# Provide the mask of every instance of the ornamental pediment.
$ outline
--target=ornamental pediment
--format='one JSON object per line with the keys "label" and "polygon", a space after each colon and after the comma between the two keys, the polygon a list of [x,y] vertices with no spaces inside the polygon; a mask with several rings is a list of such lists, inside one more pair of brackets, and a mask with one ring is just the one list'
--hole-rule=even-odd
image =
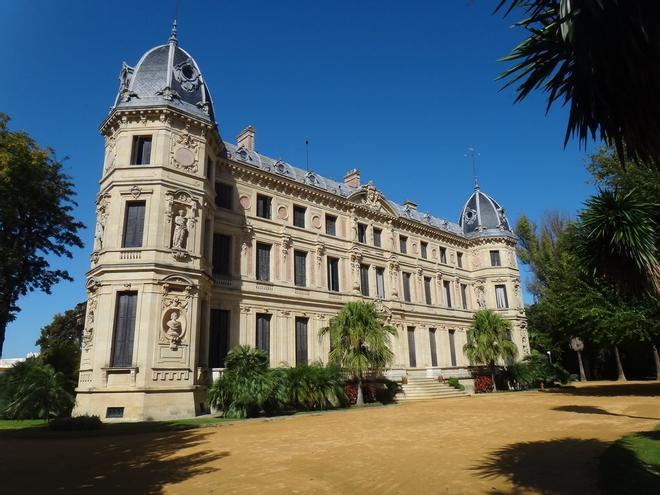
{"label": "ornamental pediment", "polygon": [[358,204],[376,212],[391,216],[397,216],[396,212],[392,208],[384,197],[381,191],[379,191],[371,181],[368,184],[349,196],[347,200]]}

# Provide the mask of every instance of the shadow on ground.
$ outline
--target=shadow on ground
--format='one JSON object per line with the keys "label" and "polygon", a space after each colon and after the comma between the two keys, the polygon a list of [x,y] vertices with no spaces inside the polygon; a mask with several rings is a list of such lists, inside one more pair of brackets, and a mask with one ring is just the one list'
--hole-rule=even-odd
{"label": "shadow on ground", "polygon": [[606,415],[620,417],[625,417],[633,419],[654,420],[660,421],[660,417],[648,417],[614,413],[598,407],[592,406],[569,405],[565,406],[561,406],[550,409],[556,411],[577,413],[586,414],[593,414]]}
{"label": "shadow on ground", "polygon": [[165,485],[176,483],[198,475],[217,471],[209,464],[230,455],[228,451],[204,450],[187,455],[182,450],[200,445],[208,434],[202,431],[183,431],[101,437],[52,439],[3,439],[3,452],[0,456],[0,476],[5,493],[74,494],[141,494],[154,495],[161,494]]}
{"label": "shadow on ground", "polygon": [[[660,450],[657,446],[660,442],[660,430],[637,433],[620,439],[611,445],[603,455],[601,459],[601,486],[605,494],[618,495],[631,495],[660,493],[660,465],[657,460]],[[634,443],[639,451],[644,449],[638,443],[643,443],[649,451],[654,450],[656,462],[652,465],[646,464],[634,451]]]}
{"label": "shadow on ground", "polygon": [[543,392],[551,394],[555,393],[568,394],[579,396],[594,396],[603,397],[626,396],[660,396],[660,382],[656,381],[652,381],[647,383],[623,383],[611,385],[598,385],[579,387],[564,387],[547,389]]}
{"label": "shadow on ground", "polygon": [[526,442],[513,444],[492,452],[483,463],[471,469],[483,478],[492,479],[501,476],[508,478],[515,487],[513,491],[499,492],[491,492],[502,494],[538,492],[551,495],[584,494],[598,492],[594,481],[598,479],[598,458],[609,445],[596,439],[586,439],[566,438],[550,441]]}

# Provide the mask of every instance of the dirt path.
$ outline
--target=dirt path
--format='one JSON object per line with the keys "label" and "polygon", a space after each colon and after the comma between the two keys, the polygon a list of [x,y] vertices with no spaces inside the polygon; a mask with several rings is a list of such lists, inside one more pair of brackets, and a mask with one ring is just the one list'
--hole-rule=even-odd
{"label": "dirt path", "polygon": [[660,383],[628,383],[627,385],[593,384],[566,393],[530,392],[469,397],[268,420],[242,422],[183,432],[59,440],[0,438],[0,482],[4,493],[49,493],[178,494],[327,493],[432,494],[515,493],[583,494],[598,493],[597,457],[611,441],[627,433],[653,429],[660,421]]}

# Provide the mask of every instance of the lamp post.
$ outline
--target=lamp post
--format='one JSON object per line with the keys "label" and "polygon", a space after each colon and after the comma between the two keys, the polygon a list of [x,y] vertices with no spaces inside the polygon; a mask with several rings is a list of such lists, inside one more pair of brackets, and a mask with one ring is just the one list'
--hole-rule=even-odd
{"label": "lamp post", "polygon": [[570,341],[570,345],[571,349],[577,353],[579,365],[580,375],[580,381],[587,381],[586,375],[584,370],[583,363],[581,355],[581,352],[584,348],[584,344],[582,340],[578,337],[573,337]]}

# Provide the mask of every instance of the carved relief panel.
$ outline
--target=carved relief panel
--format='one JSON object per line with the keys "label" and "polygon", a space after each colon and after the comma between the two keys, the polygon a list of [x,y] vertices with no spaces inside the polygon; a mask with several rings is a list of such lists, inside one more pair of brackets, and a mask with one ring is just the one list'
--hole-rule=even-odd
{"label": "carved relief panel", "polygon": [[198,222],[200,213],[201,205],[199,200],[186,191],[180,190],[166,192],[166,215],[167,221],[170,226],[168,246],[171,250],[174,259],[178,261],[190,261],[190,254],[200,254],[195,244],[196,239],[195,232],[195,228]]}

